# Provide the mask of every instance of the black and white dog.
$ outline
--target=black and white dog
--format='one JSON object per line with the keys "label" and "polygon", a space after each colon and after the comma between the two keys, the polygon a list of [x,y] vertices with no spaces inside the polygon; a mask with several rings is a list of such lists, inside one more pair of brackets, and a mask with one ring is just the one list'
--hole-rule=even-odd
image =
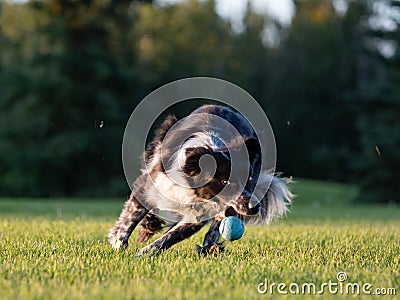
{"label": "black and white dog", "polygon": [[[110,229],[108,237],[113,249],[126,248],[132,231],[139,225],[138,243],[144,243],[157,232],[165,228],[169,229],[165,234],[141,250],[138,254],[153,253],[167,249],[197,232],[210,221],[211,225],[205,236],[203,246],[197,246],[197,252],[206,254],[216,249],[223,250],[223,245],[219,242],[219,226],[222,219],[231,215],[239,217],[245,224],[268,224],[272,218],[284,215],[293,197],[287,185],[291,179],[278,177],[274,173],[261,171],[261,149],[258,137],[250,123],[239,113],[227,107],[215,105],[205,105],[195,110],[186,118],[184,123],[178,126],[180,122],[173,116],[167,117],[155,134],[144,155],[145,162],[141,175],[134,181],[132,192],[123,209],[114,227]],[[256,185],[266,186],[267,188],[255,190]]]}

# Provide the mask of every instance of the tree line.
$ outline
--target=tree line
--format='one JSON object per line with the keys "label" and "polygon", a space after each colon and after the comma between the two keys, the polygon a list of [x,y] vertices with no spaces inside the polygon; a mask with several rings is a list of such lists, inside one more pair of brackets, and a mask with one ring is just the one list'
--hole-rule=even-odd
{"label": "tree line", "polygon": [[[289,175],[345,182],[361,186],[361,201],[398,202],[396,176],[400,168],[400,96],[399,21],[395,14],[384,16],[389,29],[380,23],[377,2],[393,12],[400,10],[399,1],[379,0],[347,1],[346,10],[338,10],[331,0],[295,1],[296,13],[290,25],[283,25],[268,16],[257,14],[248,4],[242,32],[233,30],[232,25],[216,13],[214,1],[184,1],[173,5],[161,6],[151,1],[45,0],[20,3],[0,2],[0,194],[15,196],[106,196],[126,195],[128,189],[121,166],[121,146],[124,127],[135,105],[154,89],[175,80],[192,76],[209,76],[228,80],[246,89],[257,99],[270,119],[277,142],[278,156],[277,169]],[[180,117],[188,112],[189,107],[179,107],[173,111]]]}

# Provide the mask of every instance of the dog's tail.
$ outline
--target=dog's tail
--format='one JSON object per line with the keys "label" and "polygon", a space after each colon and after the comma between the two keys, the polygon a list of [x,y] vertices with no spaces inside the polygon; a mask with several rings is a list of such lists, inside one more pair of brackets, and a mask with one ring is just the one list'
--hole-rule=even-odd
{"label": "dog's tail", "polygon": [[290,178],[280,177],[276,174],[266,172],[260,175],[258,184],[265,185],[269,185],[268,191],[264,196],[256,195],[258,199],[261,199],[261,212],[255,216],[247,217],[245,221],[252,224],[269,224],[274,218],[279,217],[285,216],[288,211],[293,199],[295,196],[290,190],[288,185],[294,181]]}

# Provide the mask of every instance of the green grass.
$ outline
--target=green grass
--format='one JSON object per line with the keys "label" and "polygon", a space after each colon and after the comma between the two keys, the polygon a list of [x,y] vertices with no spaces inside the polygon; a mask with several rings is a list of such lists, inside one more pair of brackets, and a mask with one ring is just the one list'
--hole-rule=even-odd
{"label": "green grass", "polygon": [[[130,247],[126,251],[115,252],[110,249],[105,237],[122,207],[123,199],[102,199],[85,201],[81,199],[51,199],[47,200],[17,199],[0,199],[0,299],[221,299],[266,299],[272,297],[268,293],[264,295],[257,292],[257,285],[267,278],[270,283],[314,283],[318,286],[325,282],[337,282],[336,274],[342,270],[348,274],[348,282],[372,284],[372,292],[376,287],[393,288],[400,294],[400,208],[395,206],[352,205],[351,200],[358,191],[353,187],[338,184],[301,180],[293,186],[294,192],[298,195],[287,218],[278,220],[268,227],[247,227],[243,239],[227,244],[227,252],[217,257],[198,258],[194,251],[194,245],[201,242],[204,231],[156,256],[136,257],[135,253],[140,249],[134,242],[136,234],[132,235]],[[350,298],[345,295],[331,295],[326,291],[322,298]],[[284,298],[288,296],[279,295],[275,288],[273,297]],[[378,298],[389,299],[395,296],[382,296]],[[364,295],[364,299],[370,299],[372,295]],[[309,296],[295,296],[301,299]]]}

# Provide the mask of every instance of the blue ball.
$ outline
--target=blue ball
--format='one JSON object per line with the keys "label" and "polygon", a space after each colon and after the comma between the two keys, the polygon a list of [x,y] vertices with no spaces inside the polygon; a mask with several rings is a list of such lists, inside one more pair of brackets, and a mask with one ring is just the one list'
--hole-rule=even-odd
{"label": "blue ball", "polygon": [[219,231],[223,238],[226,240],[232,241],[237,240],[241,238],[244,232],[244,225],[242,221],[238,218],[234,216],[230,216],[223,219],[219,227]]}

